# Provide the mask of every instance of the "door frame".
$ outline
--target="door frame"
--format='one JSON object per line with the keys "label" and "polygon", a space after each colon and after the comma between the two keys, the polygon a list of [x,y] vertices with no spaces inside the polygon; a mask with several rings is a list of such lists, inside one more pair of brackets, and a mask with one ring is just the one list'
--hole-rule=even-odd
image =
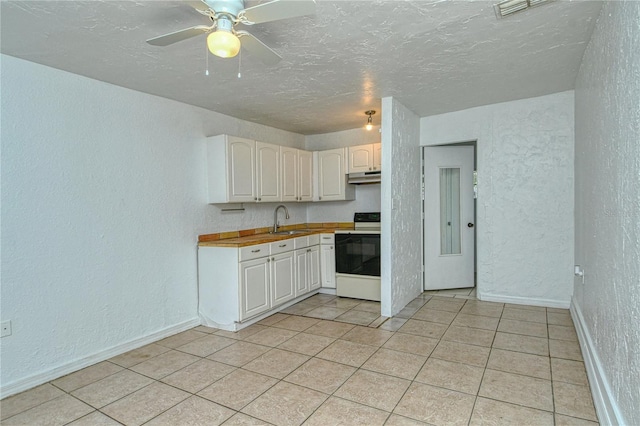
{"label": "door frame", "polygon": [[[477,171],[477,151],[477,140],[471,141],[429,145],[421,145],[420,167],[421,175],[421,221],[421,236],[422,242],[421,246],[422,272],[422,291],[426,291],[425,286],[426,276],[425,259],[425,212],[424,208],[425,190],[425,148],[442,147],[473,146],[473,153],[474,171]],[[473,251],[474,259],[474,288],[476,291],[476,298],[478,291],[478,267],[477,256],[478,238],[477,203],[479,194],[475,191],[475,196],[473,202],[473,222],[475,225],[473,229],[474,235],[474,247]]]}

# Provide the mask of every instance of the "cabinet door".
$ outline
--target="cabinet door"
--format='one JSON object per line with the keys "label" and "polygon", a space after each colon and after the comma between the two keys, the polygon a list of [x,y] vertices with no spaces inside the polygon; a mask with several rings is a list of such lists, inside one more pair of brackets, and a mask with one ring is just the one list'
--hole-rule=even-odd
{"label": "cabinet door", "polygon": [[307,248],[302,249],[295,251],[296,279],[296,285],[295,296],[297,297],[306,293],[310,290],[309,287],[309,270],[307,258]]}
{"label": "cabinet door", "polygon": [[312,201],[313,197],[313,152],[298,150],[298,165],[299,163],[298,172],[298,201]]}
{"label": "cabinet door", "polygon": [[349,173],[371,171],[373,168],[373,145],[367,145],[353,146],[348,148],[349,163]]}
{"label": "cabinet door", "polygon": [[294,148],[280,146],[281,166],[281,201],[298,201],[298,150]]}
{"label": "cabinet door", "polygon": [[227,140],[227,181],[228,185],[227,192],[229,202],[244,202],[253,201],[256,195],[255,186],[255,141],[229,136]]}
{"label": "cabinet door", "polygon": [[377,171],[381,170],[381,143],[376,143],[378,144],[373,144],[373,170],[377,170]]}
{"label": "cabinet door", "polygon": [[270,279],[269,268],[270,258],[263,258],[239,263],[240,273],[240,301],[241,305],[240,312],[240,321],[249,318],[269,310],[271,306],[269,292],[269,283]]}
{"label": "cabinet door", "polygon": [[344,148],[318,152],[318,183],[319,195],[318,199],[321,201],[344,200],[345,182],[344,157]]}
{"label": "cabinet door", "polygon": [[335,277],[335,251],[333,245],[321,245],[320,248],[321,284],[322,288],[336,288]]}
{"label": "cabinet door", "polygon": [[256,163],[257,177],[256,175],[257,199],[258,202],[276,202],[280,201],[280,146],[260,142],[256,142]]}
{"label": "cabinet door", "polygon": [[321,287],[320,272],[320,246],[316,245],[308,249],[306,254],[307,256],[307,262],[309,285],[309,291],[317,289]]}
{"label": "cabinet door", "polygon": [[271,257],[271,306],[274,307],[295,298],[295,281],[294,258],[294,251],[283,253]]}

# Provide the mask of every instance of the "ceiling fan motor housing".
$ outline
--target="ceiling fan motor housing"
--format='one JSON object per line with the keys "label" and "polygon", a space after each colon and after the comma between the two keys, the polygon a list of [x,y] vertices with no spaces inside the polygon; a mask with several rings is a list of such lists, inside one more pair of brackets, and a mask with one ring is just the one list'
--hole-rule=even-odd
{"label": "ceiling fan motor housing", "polygon": [[202,0],[217,14],[226,14],[231,15],[236,19],[238,15],[244,8],[244,0]]}

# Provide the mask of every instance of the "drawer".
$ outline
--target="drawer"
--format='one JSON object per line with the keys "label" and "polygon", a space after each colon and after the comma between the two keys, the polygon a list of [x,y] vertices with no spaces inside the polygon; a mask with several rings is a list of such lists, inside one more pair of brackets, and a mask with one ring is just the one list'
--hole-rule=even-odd
{"label": "drawer", "polygon": [[318,234],[313,234],[307,237],[309,246],[318,245],[320,242],[320,235]]}
{"label": "drawer", "polygon": [[270,250],[269,244],[261,244],[257,245],[253,245],[239,248],[239,262],[270,256]]}
{"label": "drawer", "polygon": [[288,239],[284,240],[278,241],[268,244],[270,245],[270,251],[271,255],[273,255],[285,252],[294,250],[294,239]]}
{"label": "drawer", "polygon": [[304,236],[306,237],[298,237],[293,240],[294,242],[294,249],[306,248],[310,245],[309,242],[308,237]]}
{"label": "drawer", "polygon": [[334,244],[335,238],[334,239],[334,234],[330,234],[322,233],[324,234],[320,234],[320,244]]}

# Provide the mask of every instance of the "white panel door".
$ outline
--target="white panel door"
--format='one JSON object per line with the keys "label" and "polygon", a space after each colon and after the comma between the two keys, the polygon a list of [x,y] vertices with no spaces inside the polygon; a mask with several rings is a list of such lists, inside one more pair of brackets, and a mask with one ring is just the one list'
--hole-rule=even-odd
{"label": "white panel door", "polygon": [[298,150],[298,172],[299,176],[298,183],[298,201],[312,201],[313,197],[313,152]]}
{"label": "white panel door", "polygon": [[257,187],[257,202],[280,202],[280,146],[260,142],[256,142],[256,153],[257,175],[256,185]]}
{"label": "white panel door", "polygon": [[473,175],[474,167],[474,146],[449,146],[447,147],[425,147],[424,152],[424,183],[425,187],[424,206],[424,262],[425,266],[424,281],[425,290],[474,287],[474,263],[475,231]]}
{"label": "white panel door", "polygon": [[295,279],[294,256],[294,251],[283,253],[271,257],[271,306],[274,307],[295,298]]}
{"label": "white panel door", "polygon": [[254,260],[239,263],[240,273],[240,301],[241,305],[240,312],[240,319],[243,320],[259,314],[268,310],[271,308],[269,293],[269,270],[270,258],[262,258]]}
{"label": "white panel door", "polygon": [[227,142],[228,202],[243,202],[254,201],[255,197],[255,141],[229,136]]}

